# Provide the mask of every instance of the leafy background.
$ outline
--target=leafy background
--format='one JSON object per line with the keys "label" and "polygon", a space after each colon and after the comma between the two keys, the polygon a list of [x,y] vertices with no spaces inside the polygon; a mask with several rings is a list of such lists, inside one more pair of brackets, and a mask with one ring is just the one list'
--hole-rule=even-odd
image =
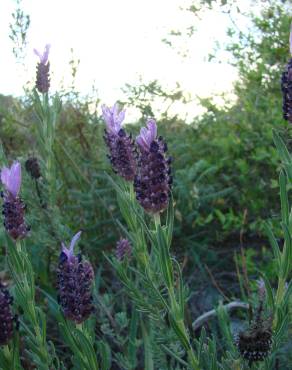
{"label": "leafy background", "polygon": [[[269,245],[263,230],[263,221],[270,219],[280,240],[282,236],[279,226],[279,191],[277,179],[280,161],[272,140],[272,130],[276,128],[291,149],[291,129],[282,118],[282,100],[280,86],[281,74],[289,58],[288,42],[291,19],[286,1],[266,1],[259,16],[249,15],[253,26],[245,35],[235,28],[228,31],[229,41],[227,47],[231,63],[237,68],[239,77],[234,86],[234,98],[231,102],[222,94],[223,105],[217,106],[214,97],[200,100],[206,112],[188,124],[165,111],[158,120],[159,130],[167,141],[174,168],[175,232],[172,251],[183,266],[183,274],[189,290],[188,316],[190,324],[200,314],[214,307],[220,300],[226,302],[235,298],[247,299],[246,274],[253,292],[261,270],[272,280],[275,269]],[[96,272],[97,336],[104,336],[112,349],[112,368],[138,368],[141,360],[141,336],[135,332],[135,324],[128,299],[105,257],[114,252],[115,244],[121,233],[116,221],[121,218],[114,193],[104,173],[111,172],[103,139],[104,123],[100,116],[100,102],[93,96],[85,100],[74,90],[60,92],[63,102],[62,114],[58,123],[54,154],[57,165],[58,208],[52,214],[43,207],[47,190],[41,178],[37,183],[24,171],[23,199],[27,205],[27,217],[32,229],[28,243],[39,287],[55,296],[56,272],[61,239],[68,241],[77,229],[84,230],[80,247],[92,262]],[[18,158],[23,163],[31,156],[38,156],[35,139],[37,119],[34,115],[29,93],[23,98],[0,95],[0,133],[3,149],[9,161]],[[141,113],[140,119],[126,128],[136,134],[147,116],[153,115],[153,101],[158,96],[171,104],[184,99],[179,86],[173,91],[164,91],[157,80],[145,85],[142,81],[139,86],[125,85],[123,105],[137,107]],[[1,278],[9,280],[5,258],[5,231],[1,227],[0,242]],[[212,7],[216,1],[195,2],[189,9],[196,16],[206,7]],[[285,348],[281,369],[288,369],[291,361],[291,341]],[[244,321],[244,313],[239,313],[231,318],[234,328]],[[216,320],[212,320],[205,326],[221,337]],[[48,324],[50,338],[58,343],[57,329]],[[222,12],[226,5],[233,7],[235,2],[222,1]],[[137,359],[131,358],[132,346],[136,347]],[[60,346],[59,350],[66,362],[67,352]],[[72,75],[78,67],[72,62]],[[92,112],[92,104],[97,107]],[[216,58],[216,52],[210,57]]]}

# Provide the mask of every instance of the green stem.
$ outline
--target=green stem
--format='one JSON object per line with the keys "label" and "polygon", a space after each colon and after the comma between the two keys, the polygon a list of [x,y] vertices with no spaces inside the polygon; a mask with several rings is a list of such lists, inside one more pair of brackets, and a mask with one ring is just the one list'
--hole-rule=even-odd
{"label": "green stem", "polygon": [[154,221],[156,230],[159,228],[157,227],[162,225],[161,224],[160,213],[155,213],[153,217],[154,217]]}
{"label": "green stem", "polygon": [[278,282],[278,286],[276,294],[275,303],[275,309],[276,309],[274,322],[273,323],[274,328],[276,328],[278,323],[278,315],[279,311],[283,298],[283,296],[285,292],[285,287],[286,279],[281,277],[279,277]]}
{"label": "green stem", "polygon": [[38,350],[39,359],[43,365],[41,369],[49,370],[49,357],[46,345],[46,339],[42,335],[42,330],[40,326],[39,318],[36,307],[34,294],[35,290],[33,270],[25,249],[21,242],[18,239],[14,248],[9,250],[9,263],[11,272],[15,279],[16,287],[16,297],[20,306],[21,306],[24,312],[24,315],[30,323],[34,333],[28,332],[27,333],[31,340],[35,342],[35,345]]}
{"label": "green stem", "polygon": [[3,348],[3,352],[5,357],[10,364],[11,361],[11,355],[10,350],[8,345],[5,345]]}
{"label": "green stem", "polygon": [[22,250],[21,242],[18,240],[16,242],[16,247],[18,254],[20,254]]}
{"label": "green stem", "polygon": [[142,320],[141,322],[141,326],[143,339],[144,347],[144,366],[145,370],[154,370],[154,366],[153,357],[151,346],[151,328],[149,324],[149,331],[147,331],[146,326],[143,322]]}
{"label": "green stem", "polygon": [[[198,360],[191,346],[190,341],[189,335],[184,321],[183,312],[184,312],[179,305],[176,298],[175,292],[175,288],[173,283],[169,286],[165,280],[165,282],[168,292],[170,303],[170,307],[171,313],[176,323],[184,337],[188,343],[188,349],[186,348],[187,351],[188,361],[189,364],[193,370],[200,370]],[[161,227],[161,223],[160,214],[156,213],[154,216],[154,220],[156,231]],[[180,336],[177,337],[181,342],[183,346],[187,346],[185,343]],[[168,256],[168,263],[172,265],[172,262],[170,256]]]}

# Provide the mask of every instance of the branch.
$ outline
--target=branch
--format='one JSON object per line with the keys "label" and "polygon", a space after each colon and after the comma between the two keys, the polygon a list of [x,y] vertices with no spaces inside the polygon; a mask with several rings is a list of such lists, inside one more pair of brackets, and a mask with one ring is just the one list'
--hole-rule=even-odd
{"label": "branch", "polygon": [[[214,310],[211,310],[198,317],[192,324],[193,331],[194,330],[196,330],[203,325],[203,323],[209,319],[210,318],[217,315],[217,313],[216,309],[212,309]],[[249,304],[244,302],[236,301],[232,302],[231,302],[225,305],[223,305],[223,309],[224,308],[228,311],[238,308],[249,309]]]}

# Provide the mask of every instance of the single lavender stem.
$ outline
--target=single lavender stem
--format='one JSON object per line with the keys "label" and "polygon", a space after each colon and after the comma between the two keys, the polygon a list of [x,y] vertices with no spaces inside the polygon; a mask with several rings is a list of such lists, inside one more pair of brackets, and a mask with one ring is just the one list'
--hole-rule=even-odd
{"label": "single lavender stem", "polygon": [[[180,329],[184,336],[187,340],[189,347],[187,354],[189,363],[194,370],[200,370],[198,360],[191,346],[189,336],[187,329],[185,325],[184,318],[182,314],[183,311],[179,305],[176,298],[174,284],[170,285],[166,284],[169,296],[170,302],[171,312],[177,325]],[[153,215],[155,226],[157,231],[160,226],[161,228],[161,222],[160,213],[156,213]],[[168,262],[172,265],[172,260]]]}
{"label": "single lavender stem", "polygon": [[160,213],[156,213],[152,216],[154,217],[154,221],[156,229],[157,231],[158,227],[159,225],[160,227],[161,223]]}
{"label": "single lavender stem", "polygon": [[135,200],[135,194],[134,187],[132,182],[129,182],[129,194],[131,202],[134,202]]}

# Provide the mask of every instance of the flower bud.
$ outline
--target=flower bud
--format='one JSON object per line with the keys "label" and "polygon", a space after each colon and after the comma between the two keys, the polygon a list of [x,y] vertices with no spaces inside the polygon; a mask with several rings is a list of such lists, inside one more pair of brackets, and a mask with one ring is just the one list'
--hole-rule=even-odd
{"label": "flower bud", "polygon": [[236,344],[240,353],[240,355],[251,363],[253,362],[262,361],[270,354],[272,343],[272,332],[270,327],[265,327],[262,323],[253,327],[248,330],[240,332],[236,340]]}
{"label": "flower bud", "polygon": [[25,166],[26,170],[30,175],[33,179],[39,179],[41,176],[40,165],[39,167],[38,159],[35,157],[29,157],[25,163]]}
{"label": "flower bud", "polygon": [[58,299],[63,311],[64,315],[67,319],[71,320],[77,324],[81,323],[87,319],[93,311],[92,296],[91,292],[94,275],[93,269],[91,265],[88,261],[83,261],[81,254],[75,256],[73,252],[74,246],[80,236],[81,232],[78,232],[73,238],[69,249],[62,243],[62,251],[60,255],[59,264],[57,272],[58,285],[59,295]]}
{"label": "flower bud", "polygon": [[122,239],[122,238],[117,242],[116,251],[116,256],[119,261],[121,261],[125,258],[129,258],[132,250],[131,245],[128,239]]}

